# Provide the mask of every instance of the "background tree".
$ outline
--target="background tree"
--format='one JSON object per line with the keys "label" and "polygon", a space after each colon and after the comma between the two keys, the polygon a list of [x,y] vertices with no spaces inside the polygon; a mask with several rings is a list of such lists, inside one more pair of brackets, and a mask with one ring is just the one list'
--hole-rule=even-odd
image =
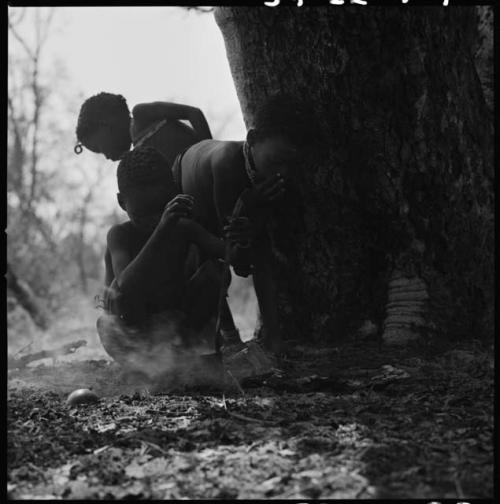
{"label": "background tree", "polygon": [[[9,51],[9,93],[8,97],[9,123],[9,152],[8,187],[9,229],[23,230],[24,239],[21,250],[27,250],[33,241],[42,239],[47,249],[53,253],[55,246],[50,229],[37,213],[36,205],[40,198],[39,150],[40,124],[46,98],[47,91],[40,79],[40,62],[54,13],[51,8],[44,17],[38,9],[33,19],[34,41],[29,41],[22,37],[18,30],[25,19],[26,11],[15,13],[9,12],[9,35],[12,43],[16,43],[19,52]],[[42,328],[46,327],[45,317],[41,316],[42,311],[35,296],[27,283],[19,280],[9,263],[8,268],[8,285],[23,306],[31,315],[36,324]],[[16,247],[9,247],[10,255],[16,263]]]}
{"label": "background tree", "polygon": [[50,45],[52,33],[59,28],[55,9],[9,9],[8,123],[7,218],[7,280],[8,288],[9,344],[34,336],[34,328],[22,320],[28,313],[37,330],[53,329],[55,323],[61,323],[66,306],[77,299],[90,306],[100,286],[103,276],[104,232],[110,221],[116,222],[116,217],[97,203],[107,201],[100,194],[105,164],[102,160],[95,160],[95,169],[84,171],[73,153],[74,124],[82,98],[67,81],[64,66],[54,58]]}
{"label": "background tree", "polygon": [[227,54],[246,124],[250,126],[257,107],[267,95],[277,91],[288,91],[311,101],[324,141],[299,177],[297,197],[290,195],[286,213],[285,226],[273,231],[284,334],[304,338],[330,338],[348,334],[368,318],[383,326],[385,341],[400,343],[427,333],[459,337],[491,333],[493,325],[493,191],[492,124],[474,60],[480,45],[477,12],[473,7],[365,8],[343,6],[308,9],[291,7],[267,8],[219,7],[214,14],[225,40]]}

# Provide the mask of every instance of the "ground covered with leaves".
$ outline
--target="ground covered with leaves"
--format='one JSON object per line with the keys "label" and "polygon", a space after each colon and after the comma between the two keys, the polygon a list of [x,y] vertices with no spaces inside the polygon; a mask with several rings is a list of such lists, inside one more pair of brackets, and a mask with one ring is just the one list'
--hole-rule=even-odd
{"label": "ground covered with leaves", "polygon": [[[479,342],[441,347],[421,344],[404,348],[385,348],[372,341],[358,340],[328,348],[294,347],[280,365],[281,373],[243,383],[243,391],[233,387],[222,390],[193,387],[160,392],[124,383],[116,366],[103,360],[39,366],[9,372],[8,405],[8,494],[10,498],[115,499],[128,498],[153,499],[392,498],[491,498],[493,494],[493,348]],[[72,407],[65,403],[68,393],[79,387],[90,387],[101,397],[98,403]]]}

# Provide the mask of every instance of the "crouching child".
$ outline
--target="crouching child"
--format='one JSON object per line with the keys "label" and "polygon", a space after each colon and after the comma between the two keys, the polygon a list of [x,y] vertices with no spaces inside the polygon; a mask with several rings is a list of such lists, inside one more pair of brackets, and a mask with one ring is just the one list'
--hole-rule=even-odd
{"label": "crouching child", "polygon": [[[220,290],[227,287],[228,278],[224,278],[224,268],[225,246],[223,241],[215,237],[191,218],[194,200],[192,196],[176,193],[170,170],[165,169],[163,156],[152,147],[142,147],[124,154],[117,169],[119,206],[127,213],[129,220],[110,229],[107,235],[105,294],[104,298],[105,312],[97,321],[97,331],[107,353],[127,371],[142,372],[151,378],[172,370],[203,344],[212,344]],[[192,248],[197,246],[206,260],[201,264],[190,260]]]}

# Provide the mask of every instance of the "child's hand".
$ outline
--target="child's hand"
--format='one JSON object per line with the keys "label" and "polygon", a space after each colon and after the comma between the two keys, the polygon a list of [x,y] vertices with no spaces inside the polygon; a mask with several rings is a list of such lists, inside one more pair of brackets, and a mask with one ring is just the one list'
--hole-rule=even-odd
{"label": "child's hand", "polygon": [[181,217],[188,218],[192,216],[192,210],[194,202],[194,198],[190,195],[184,194],[179,194],[172,199],[166,206],[160,221],[160,225],[163,226],[176,223]]}
{"label": "child's hand", "polygon": [[225,238],[232,246],[236,245],[241,248],[248,248],[251,244],[254,238],[254,230],[250,220],[246,217],[230,217],[227,224],[223,228]]}
{"label": "child's hand", "polygon": [[253,213],[256,211],[260,211],[270,203],[272,203],[283,195],[285,191],[284,180],[280,173],[272,177],[257,182],[256,187],[249,188],[243,191],[240,198],[248,210]]}
{"label": "child's hand", "polygon": [[284,178],[278,173],[272,177],[265,179],[261,182],[257,183],[255,187],[255,191],[262,200],[269,203],[279,198],[283,195],[285,191],[284,183]]}
{"label": "child's hand", "polygon": [[252,267],[252,257],[253,253],[252,248],[243,248],[237,245],[230,245],[226,250],[226,259],[233,268],[235,272],[239,276],[247,277],[251,273]]}

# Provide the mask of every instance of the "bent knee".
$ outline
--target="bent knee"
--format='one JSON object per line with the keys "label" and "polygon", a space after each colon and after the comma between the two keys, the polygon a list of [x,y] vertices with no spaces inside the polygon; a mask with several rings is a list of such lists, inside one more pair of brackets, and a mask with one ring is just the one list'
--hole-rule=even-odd
{"label": "bent knee", "polygon": [[117,337],[122,331],[123,322],[119,316],[110,313],[106,313],[98,318],[96,322],[96,327],[99,337],[103,343]]}
{"label": "bent knee", "polygon": [[127,327],[123,321],[119,316],[111,314],[104,314],[99,317],[96,322],[96,327],[99,338],[105,350],[113,359],[117,360],[117,358],[122,352],[124,346],[127,346],[128,335],[132,328]]}

